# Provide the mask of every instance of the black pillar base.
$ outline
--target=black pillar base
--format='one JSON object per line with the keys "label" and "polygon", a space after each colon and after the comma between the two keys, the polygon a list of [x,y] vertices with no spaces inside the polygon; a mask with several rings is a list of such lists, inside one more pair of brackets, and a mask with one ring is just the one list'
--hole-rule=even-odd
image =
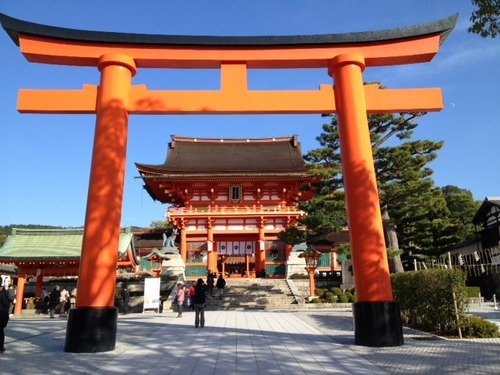
{"label": "black pillar base", "polygon": [[385,347],[400,346],[404,344],[402,326],[399,303],[395,302],[357,302],[353,304],[355,340],[356,345],[375,347]]}
{"label": "black pillar base", "polygon": [[74,308],[69,310],[65,346],[64,350],[67,352],[80,353],[91,353],[111,351],[115,349],[117,328],[118,313],[118,309],[113,306],[108,308]]}

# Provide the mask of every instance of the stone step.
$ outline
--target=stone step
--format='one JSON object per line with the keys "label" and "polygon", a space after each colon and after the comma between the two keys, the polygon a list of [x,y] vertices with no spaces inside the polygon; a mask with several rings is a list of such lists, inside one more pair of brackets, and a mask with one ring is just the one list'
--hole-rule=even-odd
{"label": "stone step", "polygon": [[[253,309],[257,310],[270,309],[281,309],[296,308],[297,304],[294,296],[285,280],[279,279],[226,279],[226,285],[222,300],[219,300],[217,288],[213,290],[213,299],[207,298],[206,310],[224,310],[228,309],[241,310]],[[175,306],[171,307],[176,310]]]}

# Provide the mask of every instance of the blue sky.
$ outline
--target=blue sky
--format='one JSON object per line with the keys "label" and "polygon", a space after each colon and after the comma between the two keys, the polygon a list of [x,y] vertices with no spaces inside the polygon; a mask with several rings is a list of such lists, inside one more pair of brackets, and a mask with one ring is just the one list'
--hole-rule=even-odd
{"label": "blue sky", "polygon": [[[28,21],[67,28],[121,32],[184,35],[296,35],[370,31],[422,24],[460,13],[457,26],[431,63],[404,66],[366,69],[364,81],[379,81],[389,88],[442,87],[445,107],[441,112],[431,113],[420,119],[415,137],[446,142],[433,165],[436,186],[454,185],[471,190],[476,199],[482,200],[487,196],[500,196],[499,150],[500,130],[500,40],[483,38],[467,33],[472,8],[469,0],[440,0],[300,1],[296,0],[136,1],[5,1],[0,2],[0,13]],[[80,89],[83,84],[99,84],[98,69],[46,65],[28,63],[4,31],[0,29],[0,171],[0,225],[29,224],[80,226],[84,223],[95,119],[94,115],[53,115],[19,114],[16,110],[18,89]],[[318,146],[316,139],[325,120],[318,115],[188,116],[134,116],[129,117],[129,134],[126,177],[121,225],[149,226],[153,220],[162,220],[166,207],[152,200],[143,189],[134,163],[160,164],[165,160],[170,134],[197,137],[271,137],[298,134],[304,153]],[[145,84],[151,89],[218,89],[219,79],[218,71],[170,71],[141,69],[133,79],[133,85]],[[333,83],[325,70],[307,70],[293,71],[250,71],[249,89],[317,89],[318,85]]]}

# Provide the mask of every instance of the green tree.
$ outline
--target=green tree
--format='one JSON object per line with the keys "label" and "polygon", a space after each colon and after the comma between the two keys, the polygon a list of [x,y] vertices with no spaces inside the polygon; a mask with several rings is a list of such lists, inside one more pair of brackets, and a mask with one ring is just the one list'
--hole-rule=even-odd
{"label": "green tree", "polygon": [[300,220],[300,224],[304,225],[307,229],[307,238],[314,237],[323,234],[340,231],[343,228],[347,226],[347,216],[345,208],[344,192],[337,190],[325,195],[320,195],[314,196],[309,202],[300,205],[301,209],[308,213],[306,216]]}
{"label": "green tree", "polygon": [[342,261],[342,260],[346,260],[351,259],[351,250],[350,243],[345,243],[347,244],[342,244],[336,248],[334,250],[337,255],[337,261],[340,265]]}
{"label": "green tree", "polygon": [[[377,178],[380,194],[383,224],[388,248],[395,250],[402,248],[407,252],[415,252],[437,253],[441,247],[442,238],[439,229],[446,225],[446,219],[449,215],[441,190],[435,187],[431,176],[433,172],[427,165],[437,157],[437,151],[442,147],[443,143],[426,140],[418,140],[414,141],[407,141],[391,147],[380,147],[374,150],[374,155],[377,172]],[[404,135],[405,138],[411,136],[410,131]]]}
{"label": "green tree", "polygon": [[470,20],[473,25],[469,27],[468,32],[478,34],[484,38],[488,37],[495,38],[499,32],[500,26],[500,0],[470,0],[475,7],[475,8],[471,15]]}
{"label": "green tree", "polygon": [[298,244],[304,242],[306,237],[306,234],[304,230],[302,230],[295,226],[291,226],[284,231],[282,231],[277,235],[278,239],[279,239],[287,244],[292,245]]}
{"label": "green tree", "polygon": [[[438,246],[438,229],[444,225],[440,219],[448,213],[441,190],[435,187],[431,178],[432,172],[428,165],[436,156],[443,143],[426,140],[409,141],[417,124],[416,121],[423,113],[406,113],[397,115],[391,114],[370,115],[368,118],[381,203],[387,247],[392,250],[388,253],[394,263],[393,270],[402,271],[399,249],[427,251]],[[317,234],[326,233],[326,229],[334,228],[328,223],[335,223],[340,227],[346,224],[340,157],[340,145],[337,120],[336,116],[331,116],[331,123],[323,125],[323,132],[317,139],[321,147],[311,151],[305,156],[305,160],[311,164],[310,169],[319,179],[313,187],[315,191],[315,198],[301,206],[309,214],[301,222],[307,225],[311,232]]]}
{"label": "green tree", "polygon": [[308,213],[300,222],[307,227],[309,236],[312,237],[330,232],[339,231],[347,225],[347,217],[345,207],[345,199],[343,190],[342,171],[340,156],[340,147],[338,129],[335,122],[323,124],[322,133],[316,138],[321,147],[308,152],[304,157],[308,165],[309,171],[318,179],[309,186],[315,193],[314,197],[310,200],[301,204],[300,208]]}
{"label": "green tree", "polygon": [[450,215],[451,224],[449,228],[449,234],[453,239],[449,246],[458,244],[475,238],[475,229],[472,220],[481,205],[481,201],[474,200],[472,193],[469,190],[449,185],[442,188],[442,190]]}
{"label": "green tree", "polygon": [[158,220],[156,221],[152,221],[150,224],[150,229],[171,229],[172,227],[172,226],[168,221],[164,220]]}

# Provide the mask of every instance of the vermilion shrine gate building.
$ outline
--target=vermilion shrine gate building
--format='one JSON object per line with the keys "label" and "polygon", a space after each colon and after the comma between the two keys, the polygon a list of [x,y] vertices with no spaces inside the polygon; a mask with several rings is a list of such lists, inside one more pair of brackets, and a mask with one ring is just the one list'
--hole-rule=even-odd
{"label": "vermilion shrine gate building", "polygon": [[145,184],[146,189],[154,200],[171,205],[165,216],[180,232],[180,253],[185,264],[187,277],[205,276],[208,272],[223,272],[230,276],[253,277],[257,276],[284,277],[286,272],[286,263],[291,247],[278,240],[277,234],[296,222],[304,213],[298,209],[298,202],[311,198],[311,193],[301,193],[300,187],[314,180],[306,168],[297,136],[265,139],[221,139],[189,138],[172,136],[166,161],[161,165],[136,164]]}

